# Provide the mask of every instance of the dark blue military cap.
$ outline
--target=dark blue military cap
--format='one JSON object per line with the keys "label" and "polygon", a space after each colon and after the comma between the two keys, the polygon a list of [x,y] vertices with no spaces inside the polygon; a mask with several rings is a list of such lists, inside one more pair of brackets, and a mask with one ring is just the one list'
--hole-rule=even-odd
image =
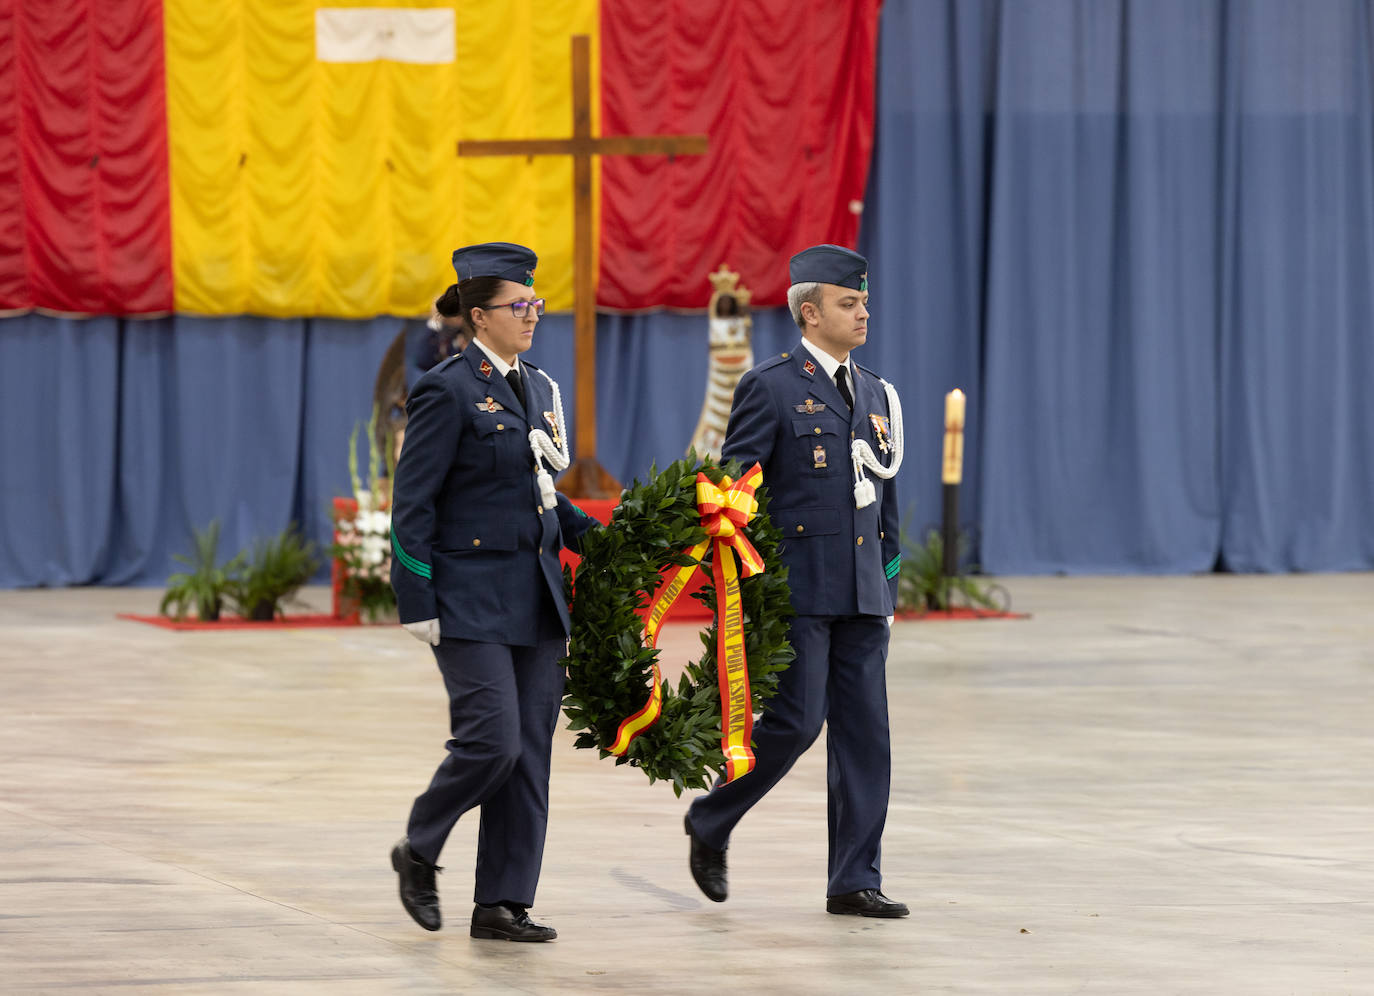
{"label": "dark blue military cap", "polygon": [[832,244],[821,244],[803,250],[792,257],[789,266],[790,281],[794,284],[811,282],[826,283],[863,291],[868,289],[867,273],[868,264],[865,258],[852,250]]}
{"label": "dark blue military cap", "polygon": [[494,277],[532,286],[537,260],[536,254],[528,248],[515,244],[500,242],[492,242],[457,248],[452,255],[452,263],[459,281],[480,277]]}

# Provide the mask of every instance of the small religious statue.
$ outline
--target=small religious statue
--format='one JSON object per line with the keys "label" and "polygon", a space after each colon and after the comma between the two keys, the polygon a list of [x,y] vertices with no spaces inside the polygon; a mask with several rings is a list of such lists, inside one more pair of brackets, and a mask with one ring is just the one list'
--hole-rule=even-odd
{"label": "small religious statue", "polygon": [[[403,438],[406,419],[405,404],[407,395],[406,346],[409,326],[414,323],[408,321],[397,334],[384,355],[375,378],[372,404],[375,417],[373,445],[384,454],[384,466],[391,466],[399,456],[400,444]],[[395,448],[388,461],[385,456],[388,447]]]}
{"label": "small religious statue", "polygon": [[740,273],[729,270],[723,262],[718,270],[708,275],[714,289],[708,305],[709,341],[709,363],[706,391],[699,419],[690,444],[700,457],[710,456],[719,459],[736,386],[741,378],[754,364],[751,339],[752,319],[750,312],[751,291],[739,284]]}
{"label": "small religious statue", "polygon": [[374,427],[375,443],[384,454],[390,446],[390,463],[397,461],[404,438],[407,417],[405,407],[409,390],[422,374],[445,359],[464,350],[470,340],[459,318],[440,315],[436,307],[427,322],[421,319],[407,319],[393,340],[380,363],[374,385],[373,406],[377,416]]}

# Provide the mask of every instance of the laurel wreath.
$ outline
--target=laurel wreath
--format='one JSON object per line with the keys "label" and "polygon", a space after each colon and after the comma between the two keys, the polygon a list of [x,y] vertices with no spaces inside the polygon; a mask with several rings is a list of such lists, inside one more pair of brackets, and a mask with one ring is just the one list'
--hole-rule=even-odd
{"label": "laurel wreath", "polygon": [[[565,568],[565,588],[572,604],[567,686],[562,706],[579,749],[598,749],[607,758],[620,723],[646,703],[659,650],[644,645],[642,612],[661,582],[660,572],[669,565],[686,566],[694,562],[685,552],[705,537],[695,501],[696,474],[703,471],[717,485],[727,473],[734,478],[741,468],[733,460],[723,467],[688,456],[641,484],[637,479],[623,495],[607,527],[586,533],[576,578]],[[700,635],[705,649],[699,660],[687,664],[675,690],[665,678],[661,716],[615,762],[639,767],[651,781],[670,781],[677,796],[685,789],[707,788],[725,762],[720,741],[721,714],[716,653],[717,622]],[[766,563],[766,571],[740,581],[752,712],[761,712],[764,702],[776,693],[778,677],[795,656],[786,636],[792,612],[785,568],[776,554],[781,535],[767,517],[767,486],[758,489],[759,511],[744,531]],[[709,583],[693,595],[715,614],[716,593]],[[709,551],[702,568],[710,572]]]}

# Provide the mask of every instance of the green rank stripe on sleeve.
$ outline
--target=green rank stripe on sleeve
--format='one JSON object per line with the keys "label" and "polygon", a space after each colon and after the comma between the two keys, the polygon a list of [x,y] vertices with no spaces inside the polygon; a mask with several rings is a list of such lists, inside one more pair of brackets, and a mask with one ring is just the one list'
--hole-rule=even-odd
{"label": "green rank stripe on sleeve", "polygon": [[393,527],[391,533],[391,540],[393,549],[400,563],[407,569],[413,573],[428,580],[432,580],[432,572],[430,566],[407,554],[402,548]]}
{"label": "green rank stripe on sleeve", "polygon": [[886,564],[885,571],[886,577],[889,581],[898,575],[900,568],[901,556],[899,554]]}

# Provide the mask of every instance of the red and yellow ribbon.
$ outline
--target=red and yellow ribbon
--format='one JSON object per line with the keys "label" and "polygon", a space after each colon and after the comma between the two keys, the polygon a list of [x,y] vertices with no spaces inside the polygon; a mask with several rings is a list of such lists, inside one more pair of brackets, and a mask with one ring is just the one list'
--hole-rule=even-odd
{"label": "red and yellow ribbon", "polygon": [[[712,573],[717,595],[718,631],[718,667],[722,720],[721,742],[726,764],[724,777],[728,782],[752,770],[755,761],[750,746],[752,735],[752,714],[739,583],[740,576],[749,577],[764,571],[764,561],[742,531],[757,512],[756,489],[762,484],[762,470],[757,463],[737,482],[726,476],[718,486],[703,473],[697,474],[696,502],[707,537],[686,552],[694,563],[677,569],[657,591],[645,619],[645,644],[655,647],[662,622],[695,573],[708,549],[712,548]],[[662,687],[660,669],[655,665],[651,693],[645,706],[622,722],[609,752],[622,756],[633,739],[658,720],[662,705]],[[739,556],[739,570],[730,549]]]}

